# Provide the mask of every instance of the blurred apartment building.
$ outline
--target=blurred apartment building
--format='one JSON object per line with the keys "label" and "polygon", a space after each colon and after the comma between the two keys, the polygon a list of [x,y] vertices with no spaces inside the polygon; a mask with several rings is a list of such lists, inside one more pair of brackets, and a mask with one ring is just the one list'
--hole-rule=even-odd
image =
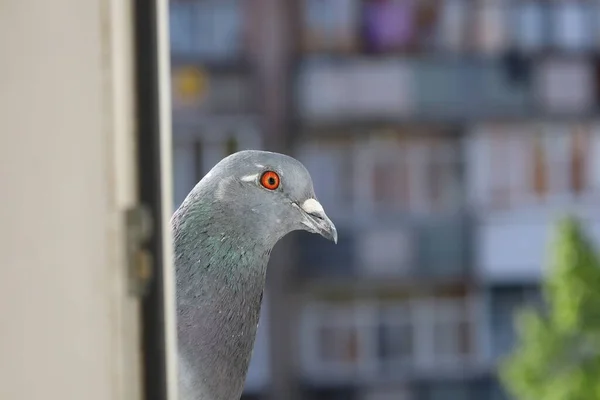
{"label": "blurred apartment building", "polygon": [[[313,174],[317,195],[340,230],[337,247],[313,235],[298,233],[292,280],[299,312],[292,317],[294,350],[289,355],[305,399],[360,400],[506,400],[495,378],[495,362],[514,345],[513,313],[519,305],[540,300],[539,287],[553,220],[563,211],[574,212],[587,220],[588,231],[600,242],[600,118],[595,118],[600,100],[600,1],[458,0],[288,0],[288,11],[270,34],[293,36],[295,45],[288,58],[268,68],[286,68],[288,80],[279,84],[292,88],[284,135],[289,135],[290,150]],[[264,147],[261,106],[269,46],[257,33],[272,15],[264,8],[276,1],[180,0],[171,2],[171,39],[173,71],[175,194],[176,205],[212,165],[232,150]],[[247,386],[247,399],[265,399],[270,382],[268,320],[264,312]]]}

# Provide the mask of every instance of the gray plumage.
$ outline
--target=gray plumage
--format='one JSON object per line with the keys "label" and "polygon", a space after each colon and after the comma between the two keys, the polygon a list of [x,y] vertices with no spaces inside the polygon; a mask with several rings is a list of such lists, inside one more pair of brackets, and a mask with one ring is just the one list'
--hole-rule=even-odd
{"label": "gray plumage", "polygon": [[[237,400],[241,396],[256,334],[268,260],[273,246],[286,234],[295,230],[307,230],[337,242],[337,231],[316,200],[310,175],[300,162],[288,156],[264,151],[243,151],[231,155],[222,160],[197,184],[174,214],[171,221],[174,237],[174,243],[177,289],[179,367],[179,387],[182,400]],[[260,178],[265,171],[274,171],[280,176],[280,186],[273,191],[261,186]]]}

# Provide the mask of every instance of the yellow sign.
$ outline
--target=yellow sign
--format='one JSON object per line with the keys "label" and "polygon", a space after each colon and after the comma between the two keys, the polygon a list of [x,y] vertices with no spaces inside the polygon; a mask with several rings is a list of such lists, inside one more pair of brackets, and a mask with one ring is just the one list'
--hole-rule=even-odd
{"label": "yellow sign", "polygon": [[176,69],[173,78],[173,85],[177,98],[181,101],[188,103],[198,102],[204,99],[208,92],[209,80],[208,75],[205,71],[198,67],[191,66],[187,66]]}

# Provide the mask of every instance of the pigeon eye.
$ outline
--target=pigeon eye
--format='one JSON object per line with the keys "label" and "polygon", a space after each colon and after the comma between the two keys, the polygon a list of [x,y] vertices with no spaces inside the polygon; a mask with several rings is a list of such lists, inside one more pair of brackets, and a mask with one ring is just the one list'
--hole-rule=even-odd
{"label": "pigeon eye", "polygon": [[280,178],[278,174],[272,171],[265,171],[261,177],[260,182],[262,186],[270,190],[274,190],[278,188],[280,183]]}

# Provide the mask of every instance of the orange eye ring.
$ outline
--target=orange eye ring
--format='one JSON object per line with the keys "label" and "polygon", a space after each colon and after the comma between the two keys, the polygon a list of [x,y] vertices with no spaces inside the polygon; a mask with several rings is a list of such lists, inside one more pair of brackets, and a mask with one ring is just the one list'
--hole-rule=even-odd
{"label": "orange eye ring", "polygon": [[280,179],[279,175],[275,172],[271,171],[267,171],[262,174],[260,181],[261,185],[267,189],[272,190],[274,190],[278,188],[280,184]]}

